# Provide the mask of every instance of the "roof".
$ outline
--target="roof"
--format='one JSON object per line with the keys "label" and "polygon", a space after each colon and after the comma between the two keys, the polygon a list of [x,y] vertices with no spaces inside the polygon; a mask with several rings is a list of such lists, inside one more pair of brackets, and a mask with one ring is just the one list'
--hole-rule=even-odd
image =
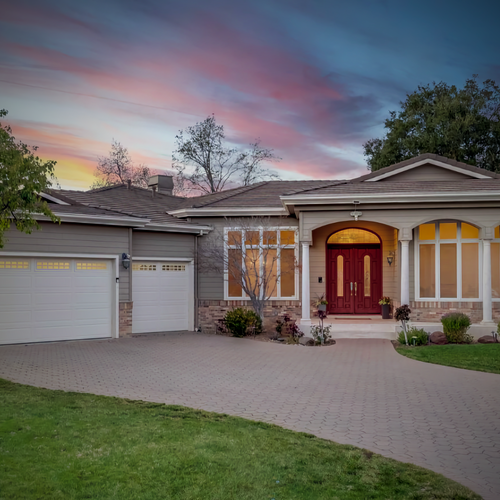
{"label": "roof", "polygon": [[437,162],[470,172],[472,174],[480,175],[481,177],[500,178],[500,175],[490,171],[461,162],[438,155],[437,154],[425,153],[412,158],[378,170],[352,180],[353,183],[358,183],[373,179],[414,164],[418,164],[426,160]]}
{"label": "roof", "polygon": [[114,211],[114,212],[137,217],[147,217],[155,224],[162,224],[166,223],[183,225],[187,223],[172,216],[166,213],[167,210],[175,208],[185,199],[157,192],[153,195],[151,190],[133,186],[129,189],[126,184],[114,186],[87,191],[57,190],[52,190],[51,193],[54,197],[58,197],[91,207]]}
{"label": "roof", "polygon": [[449,193],[472,192],[500,191],[500,178],[498,179],[472,179],[453,181],[396,181],[384,183],[377,183],[371,182],[361,183],[349,181],[336,185],[304,191],[298,194],[305,195],[340,195],[357,194],[361,195],[374,193],[391,195],[401,193]]}
{"label": "roof", "polygon": [[316,188],[332,186],[347,181],[329,180],[306,180],[288,181],[280,180],[278,181],[267,181],[261,182],[248,186],[236,188],[217,193],[186,199],[182,201],[176,209],[197,208],[266,207],[283,207],[280,198],[281,195],[290,194]]}

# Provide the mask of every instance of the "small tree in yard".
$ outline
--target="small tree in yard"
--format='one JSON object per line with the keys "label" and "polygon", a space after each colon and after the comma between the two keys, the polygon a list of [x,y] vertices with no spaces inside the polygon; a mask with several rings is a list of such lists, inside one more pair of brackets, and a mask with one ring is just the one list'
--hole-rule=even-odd
{"label": "small tree in yard", "polygon": [[[266,217],[254,217],[245,219],[227,219],[227,231],[215,230],[201,241],[198,257],[198,266],[201,272],[214,272],[224,276],[230,289],[236,289],[240,296],[246,295],[250,300],[252,307],[257,315],[263,320],[266,303],[275,295],[280,281],[295,274],[297,267],[296,262],[280,260],[281,251],[277,243],[280,222]],[[278,268],[281,269],[278,277]]]}
{"label": "small tree in yard", "polygon": [[407,328],[407,324],[410,319],[410,315],[411,311],[408,305],[402,305],[396,309],[394,317],[396,321],[400,321],[401,322],[405,338],[406,345],[408,345]]}
{"label": "small tree in yard", "polygon": [[[31,147],[21,142],[16,142],[10,127],[0,124],[0,249],[4,243],[3,235],[10,227],[12,223],[21,231],[30,234],[34,228],[39,229],[39,225],[33,214],[42,214],[55,223],[59,221],[49,208],[48,204],[40,198],[40,194],[50,188],[57,182],[54,173],[55,161],[43,161],[34,154],[38,147]],[[0,118],[7,115],[7,110],[0,110]]]}

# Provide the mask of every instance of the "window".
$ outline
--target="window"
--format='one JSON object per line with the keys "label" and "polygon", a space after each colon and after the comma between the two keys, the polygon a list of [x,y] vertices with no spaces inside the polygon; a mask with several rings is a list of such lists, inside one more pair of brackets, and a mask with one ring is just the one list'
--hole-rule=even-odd
{"label": "window", "polygon": [[68,261],[37,261],[36,265],[36,269],[39,270],[69,270],[70,268],[70,262]]}
{"label": "window", "polygon": [[0,269],[29,269],[30,265],[30,262],[26,260],[0,260]]}
{"label": "window", "polygon": [[447,222],[420,224],[418,231],[416,257],[418,284],[416,288],[418,299],[449,300],[478,300],[480,296],[479,237],[479,228],[463,222]]}
{"label": "window", "polygon": [[491,261],[492,283],[492,299],[500,299],[500,226],[496,226],[494,233],[494,241],[491,242]]}
{"label": "window", "polygon": [[232,228],[226,230],[226,288],[225,294],[227,299],[247,299],[244,288],[252,290],[257,294],[262,293],[272,299],[297,299],[298,288],[296,266],[298,258],[298,235],[295,228],[255,228],[249,229]]}
{"label": "window", "polygon": [[348,228],[350,229],[341,230],[337,232],[330,236],[327,242],[329,244],[354,244],[358,243],[367,244],[376,243],[374,244],[379,244],[380,242],[379,238],[373,233],[367,230],[352,228]]}
{"label": "window", "polygon": [[106,270],[107,268],[107,263],[105,262],[78,262],[77,261],[76,266],[77,271],[92,270]]}
{"label": "window", "polygon": [[162,271],[184,271],[186,270],[186,266],[182,264],[163,264],[162,267]]}
{"label": "window", "polygon": [[156,264],[139,264],[137,263],[132,265],[132,270],[135,271],[156,271]]}

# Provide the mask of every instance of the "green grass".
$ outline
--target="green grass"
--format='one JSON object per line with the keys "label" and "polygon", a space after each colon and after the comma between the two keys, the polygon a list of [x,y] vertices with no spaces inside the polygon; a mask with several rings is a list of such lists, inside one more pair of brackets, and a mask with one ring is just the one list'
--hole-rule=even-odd
{"label": "green grass", "polygon": [[409,347],[403,346],[395,348],[399,353],[413,359],[425,362],[466,369],[500,374],[500,344],[470,344],[468,345],[453,345],[431,346]]}
{"label": "green grass", "polygon": [[179,407],[84,394],[53,391],[15,384],[0,379],[0,499],[7,499],[229,499],[233,500],[256,499],[480,499],[465,487],[425,469],[391,460],[351,446],[340,445],[308,435],[253,421]]}

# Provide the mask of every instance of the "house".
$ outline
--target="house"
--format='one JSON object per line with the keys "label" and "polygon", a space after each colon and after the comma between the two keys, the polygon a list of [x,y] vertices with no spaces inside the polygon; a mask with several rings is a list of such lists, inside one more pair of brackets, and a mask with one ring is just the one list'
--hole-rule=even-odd
{"label": "house", "polygon": [[[201,327],[205,331],[213,330],[214,322],[232,307],[249,303],[241,288],[226,274],[198,270],[195,259],[212,234],[238,231],[237,221],[248,218],[258,226],[259,216],[270,217],[275,223],[272,244],[280,258],[281,270],[300,262],[290,278],[278,280],[276,291],[264,314],[271,319],[284,311],[298,319],[304,330],[314,319],[311,298],[326,293],[329,316],[342,318],[380,315],[379,297],[390,296],[394,305],[410,304],[413,320],[434,329],[445,312],[460,311],[472,316],[474,334],[489,333],[500,316],[500,175],[436,155],[425,154],[352,180],[308,181],[270,181],[190,199],[176,198],[168,190],[168,179],[158,178],[155,191],[123,186],[87,192],[54,191],[45,195],[61,218],[61,226],[45,223],[41,232],[25,235],[11,230],[8,243],[0,254],[0,314],[9,320],[0,326],[0,340],[6,342],[67,338],[89,338],[89,328],[103,336]],[[121,253],[131,254],[131,268],[123,268]],[[102,262],[107,262],[108,277],[97,280]],[[220,245],[228,251],[235,250],[221,237]],[[92,325],[108,313],[107,324]]]}

